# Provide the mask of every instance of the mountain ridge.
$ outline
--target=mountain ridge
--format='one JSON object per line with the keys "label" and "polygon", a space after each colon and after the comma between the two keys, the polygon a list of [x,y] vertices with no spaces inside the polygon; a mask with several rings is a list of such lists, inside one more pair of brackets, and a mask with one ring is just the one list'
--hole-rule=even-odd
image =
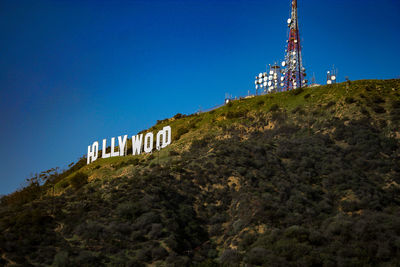
{"label": "mountain ridge", "polygon": [[[66,266],[73,265],[170,266],[258,266],[263,265],[286,266],[359,266],[383,264],[395,265],[400,263],[399,175],[400,171],[400,80],[363,80],[240,99],[209,112],[185,116],[178,114],[169,119],[162,120],[146,131],[156,131],[169,124],[172,129],[172,144],[161,151],[150,154],[100,159],[88,165],[84,157],[69,169],[61,173],[50,171],[42,176],[44,184],[34,178],[29,186],[1,199],[0,242],[1,262],[6,265],[21,264]],[[128,140],[128,155],[133,152]]]}

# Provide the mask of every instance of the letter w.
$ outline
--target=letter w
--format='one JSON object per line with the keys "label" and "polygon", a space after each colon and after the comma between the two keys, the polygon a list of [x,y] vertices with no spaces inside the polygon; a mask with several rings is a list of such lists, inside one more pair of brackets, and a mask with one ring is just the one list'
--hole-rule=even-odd
{"label": "letter w", "polygon": [[141,135],[132,136],[132,155],[137,155],[141,154],[142,145],[143,135],[144,134],[139,134]]}

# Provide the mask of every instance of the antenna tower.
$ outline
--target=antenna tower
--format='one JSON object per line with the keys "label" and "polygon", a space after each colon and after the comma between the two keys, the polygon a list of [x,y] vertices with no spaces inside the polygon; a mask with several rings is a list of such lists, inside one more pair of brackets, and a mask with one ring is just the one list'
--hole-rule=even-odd
{"label": "antenna tower", "polygon": [[289,29],[289,37],[287,41],[287,46],[285,58],[285,61],[282,62],[282,67],[285,67],[283,84],[283,90],[285,91],[305,87],[307,84],[307,80],[305,80],[306,72],[305,74],[305,69],[302,64],[301,48],[298,21],[297,4],[297,0],[292,0],[292,6],[291,17],[287,21]]}
{"label": "antenna tower", "polygon": [[336,84],[337,76],[337,69],[334,68],[334,65],[332,71],[327,71],[327,83],[328,85],[335,84]]}

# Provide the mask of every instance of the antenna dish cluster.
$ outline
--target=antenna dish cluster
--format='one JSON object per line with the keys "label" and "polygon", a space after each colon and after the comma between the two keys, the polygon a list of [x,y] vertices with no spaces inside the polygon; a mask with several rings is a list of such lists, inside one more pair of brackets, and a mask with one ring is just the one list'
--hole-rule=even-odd
{"label": "antenna dish cluster", "polygon": [[328,85],[335,84],[337,79],[337,69],[336,69],[333,67],[332,71],[327,71],[327,83]]}
{"label": "antenna dish cluster", "polygon": [[[255,86],[256,84],[256,90],[259,88],[264,88],[263,93],[270,93],[290,90],[307,86],[306,71],[302,64],[301,45],[301,41],[298,27],[297,4],[297,0],[292,0],[292,4],[291,17],[286,20],[289,28],[289,35],[286,42],[285,57],[281,64],[269,65],[269,70],[267,66],[268,72],[261,76],[256,77]],[[264,78],[261,81],[260,78]],[[258,94],[258,91],[255,92]]]}

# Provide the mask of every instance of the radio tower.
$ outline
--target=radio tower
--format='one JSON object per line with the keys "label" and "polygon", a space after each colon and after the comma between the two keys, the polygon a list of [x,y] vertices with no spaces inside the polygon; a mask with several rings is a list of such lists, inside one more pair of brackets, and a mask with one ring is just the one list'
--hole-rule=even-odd
{"label": "radio tower", "polygon": [[291,18],[289,18],[287,22],[290,30],[289,33],[289,38],[287,41],[287,46],[285,58],[285,61],[282,62],[282,66],[285,67],[284,73],[283,84],[283,90],[285,91],[305,87],[307,84],[307,80],[305,80],[306,72],[305,74],[305,69],[302,64],[301,48],[299,32],[298,21],[297,4],[297,0],[292,0],[292,5]]}

